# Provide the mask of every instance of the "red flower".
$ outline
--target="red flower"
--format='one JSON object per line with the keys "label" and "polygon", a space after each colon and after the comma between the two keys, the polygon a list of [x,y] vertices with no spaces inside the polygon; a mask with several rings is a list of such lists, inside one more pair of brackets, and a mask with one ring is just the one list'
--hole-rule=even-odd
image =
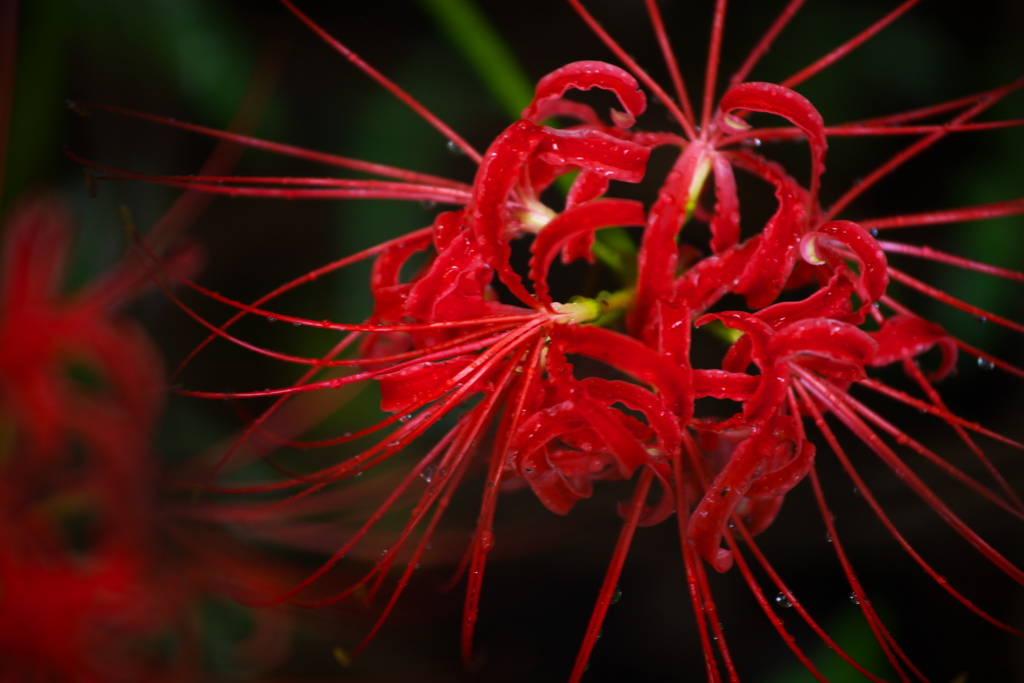
{"label": "red flower", "polygon": [[[711,592],[704,563],[723,573],[735,566],[788,646],[818,679],[823,678],[774,610],[750,565],[756,563],[802,620],[861,674],[879,680],[833,642],[773,569],[752,538],[773,523],[787,494],[807,476],[829,535],[865,619],[900,678],[923,677],[889,635],[844,552],[815,470],[821,447],[805,429],[811,423],[879,518],[915,562],[962,604],[1011,632],[947,583],[902,535],[873,496],[829,422],[840,422],[883,460],[914,493],[993,565],[1020,583],[1024,573],[985,542],[906,463],[884,436],[927,459],[989,502],[1019,520],[1024,506],[968,435],[971,431],[1020,446],[950,412],[931,384],[955,369],[957,349],[979,353],[891,298],[890,280],[1019,331],[1021,327],[956,299],[888,265],[887,252],[915,255],[1018,280],[1024,276],[916,246],[877,241],[874,230],[1024,213],[1024,200],[857,223],[837,218],[858,195],[951,132],[984,129],[974,119],[1024,81],[908,114],[830,127],[810,101],[795,90],[915,4],[907,2],[819,61],[779,84],[747,81],[747,75],[800,5],[792,2],[716,102],[715,84],[726,9],[718,2],[699,117],[690,104],[655,3],[646,6],[677,90],[676,99],[659,87],[575,0],[569,2],[627,68],[591,61],[568,64],[539,80],[534,100],[482,155],[286,2],[295,14],[480,163],[471,186],[397,169],[375,166],[167,121],[170,125],[378,175],[389,180],[360,180],[143,176],[105,168],[115,178],[139,178],[230,195],[426,199],[462,206],[438,215],[432,225],[332,264],[283,286],[250,306],[185,282],[238,313],[220,327],[185,309],[216,335],[268,356],[310,367],[292,387],[244,392],[184,392],[209,398],[281,397],[239,440],[268,435],[265,424],[285,399],[298,393],[377,383],[386,417],[355,433],[314,443],[277,439],[292,446],[332,446],[375,437],[377,442],[320,471],[223,491],[259,492],[299,489],[285,504],[374,469],[389,469],[400,454],[414,453],[399,483],[323,567],[280,599],[293,598],[319,580],[389,515],[407,517],[380,561],[358,583],[315,603],[375,594],[399,559],[406,567],[380,618],[386,618],[427,548],[458,487],[476,466],[486,471],[480,512],[462,568],[468,579],[461,652],[468,663],[487,555],[495,543],[494,518],[500,491],[528,487],[547,509],[562,515],[593,493],[595,482],[637,479],[614,554],[571,678],[583,675],[636,528],[675,516],[709,680],[737,677]],[[369,320],[355,325],[312,320],[269,310],[265,302],[333,269],[373,256],[376,260],[368,291],[376,305]],[[980,483],[857,399],[860,386],[946,421],[993,474],[994,485]],[[923,135],[826,208],[820,198],[830,137],[892,134]],[[226,329],[244,314],[347,333],[322,359],[290,356],[241,341]],[[571,299],[555,302],[549,275],[554,260],[595,262],[597,254],[618,279],[610,292],[579,288]],[[769,185],[777,202],[771,216],[744,237],[737,171]],[[810,173],[786,168],[755,145],[797,139],[808,142]],[[646,102],[642,85],[668,108],[680,130],[666,133],[641,129]],[[921,390],[919,399],[870,376],[870,371],[899,362]],[[566,94],[595,88],[610,91],[618,101],[608,120]],[[694,334],[725,342],[721,367],[694,367]],[[611,182],[656,184],[652,203],[614,196]],[[648,164],[653,149],[679,148],[673,167],[660,179]],[[714,418],[696,416],[711,397],[739,403],[738,412]],[[681,245],[680,231],[696,222],[707,225],[707,244]],[[916,360],[936,346],[943,356],[939,370],[926,377]],[[636,251],[601,236],[621,227],[635,228]],[[747,120],[751,113],[775,115],[789,124],[782,128],[753,127]],[[556,180],[571,177],[564,201],[549,200]],[[517,267],[516,243],[530,251],[527,268]],[[552,117],[568,123],[560,129],[544,125]],[[656,479],[660,489],[653,503],[647,499]],[[347,372],[317,380],[318,371]],[[918,122],[947,115],[938,125]]]}

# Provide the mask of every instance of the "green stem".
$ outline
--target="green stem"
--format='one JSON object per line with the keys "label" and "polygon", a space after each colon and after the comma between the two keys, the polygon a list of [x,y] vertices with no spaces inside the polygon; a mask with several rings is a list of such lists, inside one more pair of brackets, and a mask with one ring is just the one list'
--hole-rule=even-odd
{"label": "green stem", "polygon": [[511,51],[488,19],[471,0],[419,0],[420,4],[446,36],[462,53],[467,61],[477,72],[481,80],[511,119],[519,119],[523,108],[528,104],[533,95],[533,87]]}

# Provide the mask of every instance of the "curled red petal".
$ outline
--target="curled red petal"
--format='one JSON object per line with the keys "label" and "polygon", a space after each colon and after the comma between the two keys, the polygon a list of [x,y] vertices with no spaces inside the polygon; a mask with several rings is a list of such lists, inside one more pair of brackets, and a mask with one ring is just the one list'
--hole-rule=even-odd
{"label": "curled red petal", "polygon": [[546,135],[540,140],[534,153],[537,159],[553,167],[571,167],[589,170],[607,178],[633,183],[640,182],[644,177],[651,148],[616,137],[599,130],[585,128],[562,130],[545,128]]}
{"label": "curled red petal", "polygon": [[798,301],[786,301],[773,304],[760,311],[755,315],[777,329],[793,322],[810,318],[829,318],[851,322],[862,322],[858,320],[853,320],[853,308],[851,300],[854,289],[848,269],[841,265],[832,275],[830,280],[806,298]]}
{"label": "curled red petal", "polygon": [[[863,311],[885,294],[889,281],[887,260],[884,252],[873,236],[861,226],[851,221],[828,221],[816,231],[804,235],[801,241],[801,251],[805,260],[814,265],[824,264],[830,261],[840,261],[852,257],[857,262],[859,273],[856,279],[856,290],[862,301],[859,310],[861,316],[859,322],[863,321]],[[834,258],[827,258],[830,252],[835,252]],[[837,244],[846,249],[836,249]]]}
{"label": "curled red petal", "polygon": [[642,414],[658,439],[657,448],[661,450],[661,455],[665,456],[678,450],[681,443],[681,433],[680,424],[665,408],[664,402],[661,397],[638,385],[618,380],[609,380],[592,377],[581,380],[580,384],[591,399],[601,402],[604,406],[611,406],[615,403],[620,403],[627,408]]}
{"label": "curled red petal", "polygon": [[551,101],[559,100],[565,92],[571,89],[586,90],[596,87],[611,91],[617,96],[626,112],[612,112],[612,120],[622,128],[629,128],[646,107],[646,97],[633,76],[621,68],[604,62],[587,60],[571,63],[558,69],[542,78],[537,85],[534,99],[522,114],[522,118],[538,124]]}
{"label": "curled red petal", "polygon": [[710,244],[712,251],[717,254],[721,253],[738,241],[740,233],[740,210],[736,184],[732,167],[727,158],[719,154],[714,154],[712,164],[712,169],[715,182],[716,208],[710,226],[712,237]]}
{"label": "curled red petal", "polygon": [[552,331],[552,339],[558,341],[567,353],[575,353],[598,360],[654,388],[662,395],[667,408],[685,422],[693,415],[693,395],[692,374],[688,367],[681,367],[635,339],[605,328],[590,326],[562,325]]}
{"label": "curled red petal", "polygon": [[436,397],[439,387],[473,362],[474,357],[467,355],[446,360],[418,363],[377,377],[381,393],[381,409],[388,412],[398,413],[417,408]]}
{"label": "curled red petal", "polygon": [[803,353],[827,359],[836,363],[848,365],[862,370],[865,365],[872,363],[878,351],[878,345],[870,335],[852,324],[826,318],[815,318],[792,323],[778,332],[772,341],[771,353],[775,360],[788,360]]}
{"label": "curled red petal", "polygon": [[474,193],[466,209],[467,223],[485,261],[493,267],[513,295],[532,307],[537,305],[509,263],[510,253],[509,241],[514,233],[510,218],[509,198],[520,177],[520,171],[549,132],[526,121],[519,121],[508,128],[495,140],[485,154],[474,180]]}
{"label": "curled red petal", "polygon": [[563,117],[575,119],[584,125],[599,127],[604,124],[590,106],[582,103],[563,99],[548,99],[542,103],[538,103],[532,114],[532,121],[539,122],[554,117]]}
{"label": "curled red petal", "polygon": [[589,496],[589,492],[584,489],[572,487],[565,477],[561,469],[552,464],[548,449],[544,447],[538,447],[523,456],[520,462],[519,473],[528,484],[541,503],[550,511],[560,515],[567,514],[577,500]]}
{"label": "curled red petal", "polygon": [[746,492],[748,498],[756,500],[769,500],[781,497],[803,479],[814,464],[815,448],[811,442],[805,441],[799,446],[794,448],[794,456],[784,464],[776,469],[757,478]]}
{"label": "curled red petal", "polygon": [[485,261],[479,247],[471,241],[468,233],[462,232],[454,239],[443,252],[439,253],[428,270],[411,288],[406,303],[407,314],[423,321],[431,322],[474,318],[493,313],[496,302],[489,292],[489,287],[494,271]]}
{"label": "curled red petal", "polygon": [[719,572],[726,572],[733,564],[732,552],[721,547],[721,541],[729,518],[743,499],[747,490],[752,482],[763,459],[755,445],[756,437],[752,436],[737,444],[728,463],[716,477],[691,515],[688,523],[687,532],[699,554]]}
{"label": "curled red petal", "polygon": [[708,397],[742,402],[748,400],[756,390],[760,381],[759,377],[740,372],[712,369],[695,369],[693,373],[695,394],[697,398]]}
{"label": "curled red petal", "polygon": [[773,83],[757,82],[750,82],[737,85],[727,91],[720,100],[720,108],[725,119],[731,112],[738,109],[774,114],[785,118],[802,131],[807,138],[810,147],[812,162],[809,198],[813,205],[817,198],[817,191],[821,175],[825,169],[824,161],[827,149],[827,141],[824,122],[820,114],[810,101],[802,95],[790,89]]}
{"label": "curled red petal", "polygon": [[551,305],[547,280],[548,270],[558,252],[572,240],[584,236],[592,236],[597,229],[616,226],[629,226],[642,225],[645,221],[645,213],[642,203],[633,200],[613,199],[599,199],[576,206],[561,213],[545,226],[537,236],[531,248],[533,254],[529,266],[529,276],[533,280],[536,296],[546,307]]}
{"label": "curled red petal", "polygon": [[799,241],[808,228],[808,218],[806,193],[798,183],[774,163],[749,154],[731,153],[729,156],[733,163],[757,175],[775,186],[779,206],[762,231],[757,247],[747,262],[734,288],[735,293],[743,295],[752,309],[760,309],[772,303],[784,288],[797,261]]}
{"label": "curled red petal", "polygon": [[632,331],[649,340],[655,321],[652,310],[657,300],[665,297],[677,275],[678,257],[677,236],[696,197],[699,193],[712,164],[709,147],[701,141],[690,143],[676,161],[661,188],[657,199],[651,208],[639,251],[637,263],[638,273],[636,299],[629,321]]}
{"label": "curled red petal", "polygon": [[[722,322],[726,327],[743,332],[748,343],[752,345],[750,356],[753,362],[763,369],[768,363],[768,346],[775,332],[767,323],[753,315],[742,311],[726,311],[721,313],[706,314],[694,322],[695,327],[700,327],[714,320]],[[733,370],[743,370],[737,367]]]}
{"label": "curled red petal", "polygon": [[[583,168],[574,180],[566,199],[566,210],[602,196],[607,192],[610,182],[609,178],[603,174]],[[569,240],[562,249],[562,263],[569,263],[575,260],[584,259],[591,263],[595,260],[592,252],[594,241],[593,233],[579,235]]]}
{"label": "curled red petal", "polygon": [[942,350],[942,360],[940,366],[929,378],[938,379],[947,376],[955,367],[957,356],[957,346],[955,340],[940,326],[910,315],[898,315],[886,320],[878,331],[870,334],[878,346],[878,350],[870,364],[876,367],[884,366],[894,362],[910,360],[937,346]]}

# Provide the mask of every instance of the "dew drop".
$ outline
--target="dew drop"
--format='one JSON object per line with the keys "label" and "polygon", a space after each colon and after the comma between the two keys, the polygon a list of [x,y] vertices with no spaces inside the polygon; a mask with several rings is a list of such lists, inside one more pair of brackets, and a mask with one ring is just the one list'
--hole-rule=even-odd
{"label": "dew drop", "polygon": [[879,235],[879,231],[876,227],[876,229],[871,229],[870,231],[870,235],[871,233],[872,237],[876,237]]}
{"label": "dew drop", "polygon": [[983,370],[989,371],[994,369],[995,365],[994,361],[986,358],[979,357],[977,363],[979,368]]}
{"label": "dew drop", "polygon": [[421,200],[420,205],[424,208],[429,210],[435,208],[437,204],[437,202],[433,200]]}
{"label": "dew drop", "polygon": [[754,138],[750,140],[750,144],[754,147],[756,148],[761,147],[762,143],[761,139],[757,138]]}
{"label": "dew drop", "polygon": [[854,604],[855,605],[860,605],[860,601],[855,591],[850,594],[850,602]]}
{"label": "dew drop", "polygon": [[617,604],[621,600],[622,594],[621,588],[618,586],[616,586],[613,592],[610,600],[610,604]]}
{"label": "dew drop", "polygon": [[266,319],[267,322],[272,323],[277,322],[277,318],[270,316],[266,317]]}
{"label": "dew drop", "polygon": [[461,147],[453,141],[449,141],[446,143],[446,147],[449,153],[460,155],[464,154],[464,153]]}
{"label": "dew drop", "polygon": [[494,545],[494,534],[490,531],[483,531],[481,535],[480,542],[480,546],[483,551],[486,552],[490,551]]}
{"label": "dew drop", "polygon": [[431,464],[424,467],[420,475],[427,483],[431,483],[434,475],[435,470],[435,466]]}
{"label": "dew drop", "polygon": [[399,418],[399,422],[407,422],[412,419],[413,415],[411,413],[402,416]]}
{"label": "dew drop", "polygon": [[832,533],[827,533],[826,532],[825,539],[827,543],[831,543],[833,542],[833,538],[831,534]]}
{"label": "dew drop", "polygon": [[399,440],[394,440],[389,442],[386,445],[387,448],[392,448],[396,447],[401,444]]}
{"label": "dew drop", "polygon": [[783,592],[779,592],[775,598],[775,602],[780,606],[784,608],[790,608],[793,606],[791,601],[789,599]]}

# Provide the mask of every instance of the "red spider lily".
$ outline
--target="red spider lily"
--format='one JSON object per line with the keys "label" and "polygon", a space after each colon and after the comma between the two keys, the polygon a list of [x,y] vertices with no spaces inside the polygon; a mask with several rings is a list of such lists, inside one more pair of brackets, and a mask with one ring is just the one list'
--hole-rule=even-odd
{"label": "red spider lily", "polygon": [[110,495],[122,495],[129,483],[148,477],[147,464],[136,455],[152,430],[162,405],[162,363],[155,348],[142,329],[128,320],[107,315],[112,304],[143,282],[129,270],[123,278],[114,277],[69,296],[60,292],[71,238],[69,217],[53,197],[41,197],[12,209],[6,227],[2,274],[0,326],[0,377],[4,412],[17,427],[12,449],[33,454],[9,461],[9,475],[21,483],[21,493],[30,499],[34,490],[74,455],[73,442],[81,443],[94,459],[97,470],[106,472],[96,481],[111,485]]}
{"label": "red spider lily", "polygon": [[[117,310],[148,283],[131,260],[115,264],[101,278],[71,294],[61,291],[72,234],[70,217],[56,197],[42,195],[16,205],[6,220],[0,279],[0,403],[7,434],[0,471],[0,586],[0,658],[4,663],[0,678],[5,681],[42,680],[95,681],[194,680],[201,666],[195,630],[184,610],[202,595],[231,595],[244,600],[284,585],[280,568],[247,570],[258,558],[216,529],[217,516],[197,505],[189,514],[205,521],[202,525],[171,513],[155,489],[157,462],[150,445],[163,402],[165,380],[160,355],[143,328]],[[282,613],[267,612],[257,617],[258,634],[268,634],[259,657],[247,655],[247,663],[272,663],[283,651]],[[170,637],[181,649],[173,667],[160,649]],[[190,250],[171,257],[175,267],[187,267],[195,255]],[[72,531],[85,526],[85,537]]]}
{"label": "red spider lily", "polygon": [[[876,240],[873,230],[1024,214],[1023,200],[856,223],[837,218],[857,196],[951,132],[978,130],[1020,122],[976,123],[978,115],[1024,84],[1024,80],[948,103],[868,121],[828,126],[813,104],[795,90],[917,3],[909,0],[825,57],[781,83],[747,82],[747,76],[802,3],[791,2],[717,100],[715,90],[726,3],[717,2],[699,119],[686,93],[656,4],[645,3],[675,86],[675,100],[629,57],[577,0],[569,2],[626,68],[589,60],[564,66],[539,81],[535,98],[481,156],[403,92],[285,2],[297,16],[480,163],[471,186],[152,117],[148,118],[223,139],[375,174],[384,180],[145,176],[97,166],[115,178],[138,178],[232,196],[427,199],[462,206],[438,215],[432,225],[331,264],[279,288],[249,306],[184,280],[189,286],[238,312],[220,327],[185,309],[217,336],[267,356],[310,368],[292,387],[244,392],[184,392],[209,398],[277,397],[275,406],[254,421],[237,446],[258,435],[292,446],[331,446],[384,436],[336,465],[278,480],[213,491],[262,492],[298,489],[281,506],[376,468],[389,469],[400,454],[415,452],[400,481],[323,567],[278,600],[294,598],[318,581],[390,515],[406,517],[382,558],[358,583],[314,603],[375,595],[399,560],[406,565],[370,639],[387,616],[421,559],[463,480],[476,468],[486,471],[480,514],[460,571],[468,577],[461,647],[468,663],[487,556],[495,542],[494,520],[500,491],[529,487],[548,510],[565,515],[601,481],[637,479],[611,562],[570,680],[582,677],[636,529],[675,516],[709,681],[738,677],[715,607],[705,565],[722,573],[736,567],[786,644],[818,680],[825,680],[771,606],[750,565],[758,565],[806,624],[863,676],[880,680],[836,645],[793,594],[752,540],[774,522],[787,493],[807,477],[859,607],[900,680],[925,678],[898,646],[868,598],[837,535],[815,468],[819,449],[805,427],[811,423],[887,529],[914,560],[952,596],[988,621],[1017,634],[948,584],[897,529],[849,459],[831,423],[842,423],[980,554],[1018,584],[1024,573],[981,538],[908,465],[886,438],[914,452],[1019,522],[1024,506],[967,432],[1020,446],[949,411],[931,384],[954,370],[958,349],[998,362],[917,316],[889,294],[890,280],[1020,332],[1022,326],[972,306],[889,266],[886,253],[909,254],[1020,281],[1023,275],[921,247]],[[275,437],[266,423],[286,398],[302,393],[368,384],[377,383],[385,418],[355,433],[311,443]],[[356,324],[316,321],[267,309],[266,302],[328,272],[370,257],[376,258],[369,287],[376,307],[369,320]],[[921,135],[827,208],[819,199],[829,139],[838,135]],[[618,289],[555,303],[549,282],[552,262],[590,260],[607,247],[598,231],[627,226],[639,235],[634,265],[615,269]],[[951,426],[991,473],[994,487],[970,476],[855,397],[862,386],[935,416]],[[328,355],[310,359],[264,349],[227,331],[244,314],[347,333]],[[737,170],[771,186],[776,200],[775,212],[746,239],[741,232]],[[806,139],[811,157],[807,182],[747,143]],[[721,367],[692,367],[693,334],[701,329],[726,342]],[[642,85],[667,107],[680,131],[664,133],[641,129],[646,101]],[[566,94],[596,88],[610,91],[622,106],[607,120]],[[868,371],[899,362],[923,393],[919,399],[869,376]],[[609,195],[612,181],[658,185],[651,205]],[[652,150],[666,145],[680,148],[670,172],[660,180],[647,167]],[[737,413],[714,420],[694,415],[709,397],[740,403]],[[680,246],[680,231],[693,223],[706,223],[710,236],[706,248]],[[747,122],[749,112],[779,116],[791,126],[759,129]],[[926,377],[917,359],[936,347],[943,354],[940,369]],[[545,200],[557,178],[572,177],[564,203]],[[529,267],[516,269],[515,244],[529,249]],[[542,124],[553,117],[572,122],[561,129]],[[647,502],[655,479],[661,491]]]}
{"label": "red spider lily", "polygon": [[[0,250],[0,416],[4,436],[0,452],[0,681],[44,681],[196,681],[206,669],[194,612],[203,600],[246,600],[289,585],[284,567],[246,548],[221,528],[227,517],[237,524],[260,515],[248,509],[172,504],[158,477],[160,463],[151,445],[167,392],[163,361],[152,338],[125,310],[151,284],[131,254],[112,264],[86,285],[67,292],[66,282],[75,229],[70,213],[58,195],[40,193],[17,200],[3,216]],[[286,653],[291,620],[280,609],[253,614],[252,641],[242,655],[248,667],[272,666]],[[0,174],[4,168],[14,69],[17,3],[5,2],[0,7]],[[187,195],[148,237],[163,244],[206,198]],[[196,249],[178,247],[167,261],[186,275],[196,270]],[[223,149],[210,159],[214,166],[225,164]]]}

